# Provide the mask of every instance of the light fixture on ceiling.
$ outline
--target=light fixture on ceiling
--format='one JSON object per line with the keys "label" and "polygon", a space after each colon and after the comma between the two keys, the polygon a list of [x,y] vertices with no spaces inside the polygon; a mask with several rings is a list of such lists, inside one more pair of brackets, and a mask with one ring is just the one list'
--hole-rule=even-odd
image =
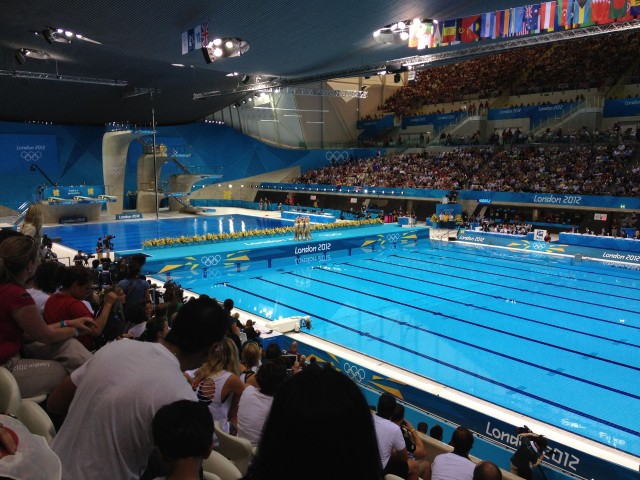
{"label": "light fixture on ceiling", "polygon": [[230,38],[217,38],[208,43],[207,45],[202,47],[202,50],[206,63],[211,63],[219,59],[236,57],[244,54],[250,48],[250,44],[246,41],[237,37],[232,37]]}
{"label": "light fixture on ceiling", "polygon": [[406,44],[408,47],[420,50],[427,48],[433,48],[435,45],[435,27],[439,22],[436,20],[425,18],[415,18],[411,20],[402,21],[387,25],[373,32],[373,38],[378,42],[383,44],[392,45]]}
{"label": "light fixture on ceiling", "polygon": [[128,82],[123,80],[106,79],[90,77],[83,77],[59,74],[57,73],[33,72],[14,70],[0,70],[0,76],[7,76],[17,78],[24,80],[46,80],[66,82],[86,84],[91,84],[116,87],[123,87],[127,86]]}
{"label": "light fixture on ceiling", "polygon": [[15,57],[16,61],[20,64],[24,64],[27,58],[42,60],[47,60],[52,57],[46,52],[39,50],[32,49],[26,48],[20,48],[15,51]]}
{"label": "light fixture on ceiling", "polygon": [[[72,43],[73,40],[79,40],[97,44],[102,44],[99,42],[91,39],[80,34],[67,29],[48,27],[41,31],[41,34],[49,44],[58,43],[62,43],[67,44]],[[39,32],[35,31],[31,31],[37,36],[39,36]]]}

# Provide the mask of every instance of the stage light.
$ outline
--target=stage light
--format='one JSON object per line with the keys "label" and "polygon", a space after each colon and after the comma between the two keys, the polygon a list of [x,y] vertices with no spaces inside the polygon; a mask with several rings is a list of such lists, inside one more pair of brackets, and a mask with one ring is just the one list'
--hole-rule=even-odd
{"label": "stage light", "polygon": [[[211,63],[222,58],[229,58],[243,55],[250,47],[249,43],[244,40],[237,37],[232,37],[223,39],[217,38],[202,48],[203,55],[205,59],[206,63]],[[224,49],[220,47],[224,45]]]}

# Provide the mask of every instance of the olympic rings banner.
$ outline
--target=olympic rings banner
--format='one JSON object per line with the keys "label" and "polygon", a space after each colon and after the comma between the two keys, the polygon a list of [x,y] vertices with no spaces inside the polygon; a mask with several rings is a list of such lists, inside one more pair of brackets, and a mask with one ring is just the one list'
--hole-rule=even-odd
{"label": "olympic rings banner", "polygon": [[34,135],[0,134],[0,156],[3,160],[0,164],[0,173],[14,174],[29,174],[32,165],[36,165],[49,175],[57,176],[60,174],[59,167],[56,136],[52,135]]}

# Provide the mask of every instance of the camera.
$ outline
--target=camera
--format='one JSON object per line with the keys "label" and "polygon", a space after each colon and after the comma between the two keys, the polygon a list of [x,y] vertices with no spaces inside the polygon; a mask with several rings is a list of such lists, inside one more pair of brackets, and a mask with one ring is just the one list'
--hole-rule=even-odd
{"label": "camera", "polygon": [[529,427],[528,427],[525,425],[521,427],[516,427],[516,433],[519,434],[532,433],[532,432]]}
{"label": "camera", "polygon": [[114,235],[107,235],[104,237],[106,241],[107,240],[115,239],[117,237]]}

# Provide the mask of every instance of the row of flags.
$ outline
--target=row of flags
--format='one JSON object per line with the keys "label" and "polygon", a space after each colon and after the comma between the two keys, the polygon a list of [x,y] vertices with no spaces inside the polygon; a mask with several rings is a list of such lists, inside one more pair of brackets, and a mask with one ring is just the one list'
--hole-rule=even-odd
{"label": "row of flags", "polygon": [[438,24],[427,24],[411,25],[409,34],[408,47],[420,49],[474,42],[482,40],[505,38],[565,30],[596,25],[601,25],[629,20],[640,14],[640,0],[558,0],[544,2],[480,14],[458,19],[446,20]]}
{"label": "row of flags", "polygon": [[198,50],[207,45],[209,41],[208,36],[208,22],[203,22],[203,23],[181,33],[181,49],[182,55],[186,54],[191,51]]}

